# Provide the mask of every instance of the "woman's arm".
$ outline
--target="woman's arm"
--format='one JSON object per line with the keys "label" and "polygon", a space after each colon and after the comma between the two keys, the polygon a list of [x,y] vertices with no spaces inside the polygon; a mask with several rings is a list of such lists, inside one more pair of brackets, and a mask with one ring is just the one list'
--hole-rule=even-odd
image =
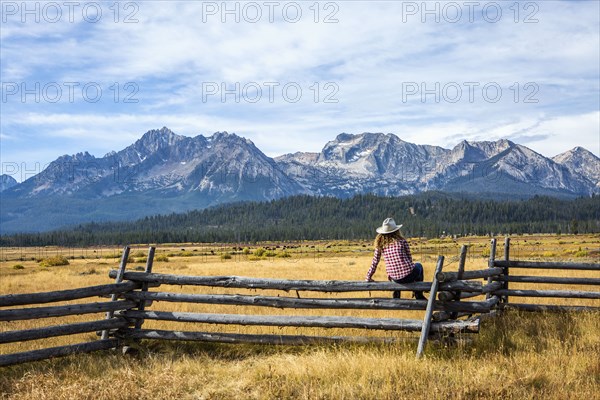
{"label": "woman's arm", "polygon": [[379,263],[381,255],[381,252],[379,248],[375,248],[374,254],[372,262],[370,269],[369,269],[366,277],[366,281],[372,281],[372,277],[376,271],[378,263]]}

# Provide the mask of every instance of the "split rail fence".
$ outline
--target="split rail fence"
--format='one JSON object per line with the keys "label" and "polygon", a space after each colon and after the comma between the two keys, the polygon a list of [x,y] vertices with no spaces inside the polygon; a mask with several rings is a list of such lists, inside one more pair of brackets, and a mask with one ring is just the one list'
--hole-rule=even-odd
{"label": "split rail fence", "polygon": [[[481,316],[511,307],[529,311],[565,311],[600,310],[600,307],[509,303],[509,297],[558,297],[582,299],[600,299],[600,291],[538,290],[515,290],[508,287],[510,282],[595,285],[600,285],[600,264],[527,262],[509,260],[510,240],[506,238],[503,260],[496,260],[496,239],[492,240],[488,269],[465,272],[467,246],[462,246],[457,272],[443,272],[444,256],[439,256],[432,281],[406,284],[382,282],[297,280],[266,279],[228,276],[189,276],[152,273],[155,248],[150,247],[144,273],[126,271],[129,247],[124,249],[119,269],[110,271],[109,275],[116,283],[84,288],[51,292],[0,296],[0,322],[106,312],[105,319],[25,330],[0,332],[0,344],[25,341],[95,331],[101,336],[100,340],[11,354],[0,354],[0,366],[4,366],[72,354],[119,348],[140,340],[178,340],[235,343],[243,342],[265,344],[297,344],[377,341],[391,344],[396,338],[369,336],[321,336],[224,333],[220,332],[143,329],[144,321],[170,321],[194,323],[203,326],[207,324],[252,326],[307,327],[420,332],[416,357],[422,356],[428,337],[479,332]],[[352,316],[266,315],[176,312],[151,308],[155,302],[188,303],[219,305],[267,307],[282,309],[420,310],[425,311],[423,320],[395,318],[368,318]],[[188,293],[149,290],[172,285],[183,287],[197,287],[283,291],[289,295],[275,296],[242,294]],[[513,275],[516,268],[536,268],[591,271],[596,277],[566,278]],[[3,309],[9,307],[91,298],[98,296],[111,296],[111,301],[56,306]],[[387,297],[301,297],[299,292],[318,293],[386,292]],[[391,299],[389,291],[428,291],[429,300]]]}

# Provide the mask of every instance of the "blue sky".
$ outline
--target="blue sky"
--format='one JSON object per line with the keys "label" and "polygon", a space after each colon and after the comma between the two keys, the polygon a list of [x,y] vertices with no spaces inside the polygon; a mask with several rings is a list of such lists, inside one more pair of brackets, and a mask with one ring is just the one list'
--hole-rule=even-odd
{"label": "blue sky", "polygon": [[550,157],[580,145],[600,156],[600,10],[598,1],[543,1],[385,1],[322,1],[224,2],[191,1],[79,2],[70,6],[62,2],[1,1],[1,117],[0,128],[2,173],[11,173],[19,182],[63,154],[88,151],[96,157],[126,147],[148,130],[166,126],[181,135],[192,136],[227,131],[249,138],[270,157],[296,151],[318,151],[339,133],[390,132],[409,142],[452,147],[464,139],[472,141],[507,138]]}

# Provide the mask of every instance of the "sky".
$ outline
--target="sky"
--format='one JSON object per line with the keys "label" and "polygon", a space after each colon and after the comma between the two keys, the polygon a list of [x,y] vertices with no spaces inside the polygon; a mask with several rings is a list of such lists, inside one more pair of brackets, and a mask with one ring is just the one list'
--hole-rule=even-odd
{"label": "sky", "polygon": [[61,155],[87,151],[98,157],[127,147],[149,130],[165,126],[184,136],[209,135],[222,130],[251,139],[266,155],[275,156],[298,151],[318,151],[340,133],[390,132],[409,142],[452,148],[463,140],[474,141],[508,139],[551,157],[580,145],[600,157],[600,6],[598,1],[253,1],[189,1],[29,2],[1,0],[0,61],[1,84],[0,137],[1,171],[21,181],[35,174]]}

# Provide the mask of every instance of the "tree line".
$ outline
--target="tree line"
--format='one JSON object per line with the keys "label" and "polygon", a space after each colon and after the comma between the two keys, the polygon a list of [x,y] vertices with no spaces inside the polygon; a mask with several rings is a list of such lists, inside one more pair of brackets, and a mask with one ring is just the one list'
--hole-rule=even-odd
{"label": "tree line", "polygon": [[172,243],[195,242],[252,243],[262,241],[328,240],[373,238],[376,229],[387,216],[404,225],[401,232],[408,237],[425,237],[538,233],[600,233],[600,196],[594,196],[567,200],[543,196],[535,196],[526,200],[484,200],[437,192],[428,193],[398,197],[383,197],[372,195],[359,195],[346,199],[300,195],[264,202],[244,202],[182,213],[150,216],[134,221],[94,223],[83,224],[67,229],[36,233],[23,233],[0,236],[0,246],[81,246],[138,243]]}

